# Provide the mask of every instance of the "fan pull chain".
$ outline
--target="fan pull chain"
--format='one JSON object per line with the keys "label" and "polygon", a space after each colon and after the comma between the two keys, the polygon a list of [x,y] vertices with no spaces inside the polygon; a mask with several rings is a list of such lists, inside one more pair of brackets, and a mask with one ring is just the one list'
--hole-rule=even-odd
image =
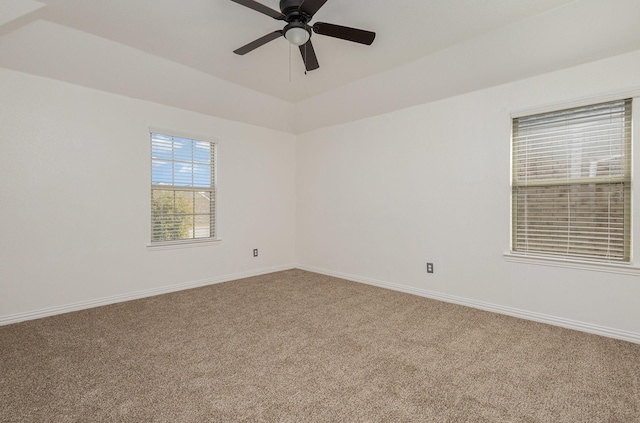
{"label": "fan pull chain", "polygon": [[289,80],[290,84],[292,80],[292,68],[291,51],[291,45],[289,42]]}

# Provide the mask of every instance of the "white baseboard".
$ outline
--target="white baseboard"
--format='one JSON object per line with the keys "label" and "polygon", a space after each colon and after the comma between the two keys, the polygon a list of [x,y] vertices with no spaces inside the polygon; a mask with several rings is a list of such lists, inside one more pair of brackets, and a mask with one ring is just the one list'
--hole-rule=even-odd
{"label": "white baseboard", "polygon": [[174,292],[194,288],[246,278],[295,268],[296,266],[292,264],[259,269],[195,281],[183,283],[129,293],[80,302],[61,306],[52,307],[31,311],[4,316],[0,316],[0,326],[76,311],[122,302]]}
{"label": "white baseboard", "polygon": [[66,305],[47,308],[4,316],[0,316],[0,326],[96,307],[148,297],[251,277],[295,268],[388,289],[488,311],[580,331],[640,344],[640,334],[554,316],[498,305],[409,286],[387,282],[365,277],[299,264],[291,264],[266,268],[167,286],[80,302]]}
{"label": "white baseboard", "polygon": [[441,301],[470,307],[529,320],[566,328],[640,344],[640,334],[573,320],[494,304],[427,290],[378,280],[305,265],[299,264],[295,268],[343,279],[416,295]]}

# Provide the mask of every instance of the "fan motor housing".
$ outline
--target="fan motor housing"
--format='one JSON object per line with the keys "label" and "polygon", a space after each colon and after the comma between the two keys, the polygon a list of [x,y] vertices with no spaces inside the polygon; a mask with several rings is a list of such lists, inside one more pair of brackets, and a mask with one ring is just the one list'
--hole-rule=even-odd
{"label": "fan motor housing", "polygon": [[286,21],[289,22],[296,21],[304,23],[308,22],[311,17],[303,13],[300,9],[301,3],[302,5],[302,0],[280,0],[279,6],[281,11],[286,17]]}

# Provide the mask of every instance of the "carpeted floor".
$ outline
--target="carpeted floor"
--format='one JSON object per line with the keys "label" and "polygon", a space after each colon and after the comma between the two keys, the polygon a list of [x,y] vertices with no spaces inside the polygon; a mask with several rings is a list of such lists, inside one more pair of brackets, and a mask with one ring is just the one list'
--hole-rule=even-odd
{"label": "carpeted floor", "polygon": [[610,339],[441,302],[302,271],[293,270],[0,327],[0,422],[498,422],[640,422],[640,345]]}

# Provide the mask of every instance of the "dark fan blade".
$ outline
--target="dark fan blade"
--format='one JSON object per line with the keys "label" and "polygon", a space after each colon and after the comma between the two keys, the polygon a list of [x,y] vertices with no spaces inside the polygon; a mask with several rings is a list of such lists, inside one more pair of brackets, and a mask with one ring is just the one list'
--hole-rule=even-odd
{"label": "dark fan blade", "polygon": [[252,0],[230,0],[232,1],[252,9],[278,20],[284,20],[285,16],[280,12],[270,8],[262,4]]}
{"label": "dark fan blade", "polygon": [[367,45],[371,45],[374,40],[376,35],[374,32],[362,30],[354,28],[321,22],[316,22],[313,26],[313,31],[319,34],[342,39]]}
{"label": "dark fan blade", "polygon": [[319,68],[319,64],[311,40],[310,40],[305,44],[299,46],[300,51],[307,71],[311,71]]}
{"label": "dark fan blade", "polygon": [[282,30],[277,30],[253,41],[242,47],[233,52],[239,55],[243,55],[261,46],[282,36]]}
{"label": "dark fan blade", "polygon": [[300,7],[300,10],[304,13],[310,16],[312,16],[325,4],[327,0],[303,0],[303,2]]}

